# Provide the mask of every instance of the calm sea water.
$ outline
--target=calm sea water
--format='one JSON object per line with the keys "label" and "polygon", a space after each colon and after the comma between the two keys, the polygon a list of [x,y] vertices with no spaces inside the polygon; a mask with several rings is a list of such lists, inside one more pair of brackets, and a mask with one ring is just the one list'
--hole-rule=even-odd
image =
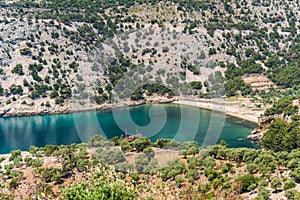
{"label": "calm sea water", "polygon": [[153,141],[159,138],[174,138],[180,141],[190,140],[193,139],[201,145],[205,141],[217,141],[224,140],[228,143],[230,147],[242,147],[259,148],[256,144],[250,141],[246,140],[247,135],[258,125],[254,123],[246,121],[219,113],[193,107],[168,104],[155,104],[153,105],[144,105],[132,107],[101,111],[92,111],[79,113],[69,114],[35,116],[0,118],[0,153],[7,153],[15,149],[28,150],[29,146],[33,145],[41,147],[47,144],[69,144],[74,143],[87,142],[88,138],[96,134],[105,134],[107,138],[124,135],[124,132],[131,134],[140,133],[148,137]]}

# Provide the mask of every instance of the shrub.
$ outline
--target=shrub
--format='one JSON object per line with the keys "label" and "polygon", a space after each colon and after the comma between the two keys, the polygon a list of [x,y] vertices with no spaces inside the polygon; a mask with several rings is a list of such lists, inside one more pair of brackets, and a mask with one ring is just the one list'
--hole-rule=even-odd
{"label": "shrub", "polygon": [[125,157],[121,151],[117,149],[108,149],[98,148],[97,150],[96,148],[96,153],[93,155],[94,157],[102,162],[109,164],[115,164],[120,163],[126,161]]}
{"label": "shrub", "polygon": [[203,165],[207,168],[211,168],[211,169],[216,166],[216,163],[214,158],[210,156],[206,157],[203,161]]}
{"label": "shrub", "polygon": [[177,159],[177,160],[171,162],[166,166],[162,167],[160,170],[160,175],[163,180],[171,179],[175,179],[176,176],[185,172],[185,164],[181,162]]}
{"label": "shrub", "polygon": [[[249,174],[247,175],[241,176],[236,179],[236,181],[241,183],[242,185],[242,192],[248,192],[254,189],[253,186],[253,185],[257,185],[257,184],[259,180],[260,179],[256,177],[251,174]],[[251,185],[251,189],[250,187]]]}
{"label": "shrub", "polygon": [[282,185],[281,180],[277,177],[273,177],[271,182],[271,186],[276,192]]}
{"label": "shrub", "polygon": [[286,191],[296,187],[296,183],[293,181],[287,181],[284,185],[284,190],[286,190]]}
{"label": "shrub", "polygon": [[296,189],[292,189],[285,192],[285,197],[287,197],[287,199],[296,200],[298,200],[300,196],[300,191],[299,193]]}
{"label": "shrub", "polygon": [[124,163],[120,163],[116,165],[115,166],[115,170],[121,172],[125,173],[129,173],[133,171],[133,166],[130,164],[126,162],[122,162]]}
{"label": "shrub", "polygon": [[138,172],[139,173],[144,173],[144,169],[145,169],[149,162],[147,155],[143,153],[143,154],[138,155],[135,160],[135,165]]}
{"label": "shrub", "polygon": [[178,186],[182,186],[181,185],[185,180],[182,176],[178,175],[175,177],[175,182]]}
{"label": "shrub", "polygon": [[77,199],[84,200],[121,200],[119,199],[126,200],[131,200],[135,199],[135,194],[133,190],[120,181],[117,181],[116,177],[111,177],[113,176],[107,173],[109,172],[102,172],[100,173],[95,175],[90,181],[78,184],[79,185],[74,185],[69,189],[67,189],[64,193],[64,199],[69,200],[73,200]]}
{"label": "shrub", "polygon": [[17,94],[22,95],[23,94],[23,90],[21,85],[16,85],[14,84],[9,87],[11,88],[9,88],[11,93],[15,95]]}
{"label": "shrub", "polygon": [[181,145],[180,145],[179,149],[180,151],[180,155],[184,155],[185,158],[188,155],[192,155],[192,154],[194,155],[199,153],[199,147],[196,142],[192,141],[194,142],[185,142]]}
{"label": "shrub", "polygon": [[290,176],[295,178],[296,182],[300,182],[300,167],[299,167],[295,169],[291,172]]}
{"label": "shrub", "polygon": [[154,146],[158,147],[159,148],[163,148],[167,146],[171,141],[171,139],[157,139],[154,144]]}
{"label": "shrub", "polygon": [[149,147],[148,147],[144,149],[143,152],[148,158],[148,160],[150,160],[155,157],[155,153],[153,149]]}
{"label": "shrub", "polygon": [[20,64],[17,64],[13,69],[11,72],[19,75],[24,75],[23,68],[24,67]]}
{"label": "shrub", "polygon": [[214,48],[210,48],[209,51],[209,55],[217,54],[216,53],[216,49]]}
{"label": "shrub", "polygon": [[186,177],[187,177],[192,180],[196,180],[200,177],[198,171],[196,170],[190,170],[186,173]]}
{"label": "shrub", "polygon": [[12,188],[16,188],[18,184],[19,180],[18,178],[13,178],[9,183],[9,187]]}
{"label": "shrub", "polygon": [[112,146],[111,142],[107,141],[108,140],[104,137],[106,136],[100,135],[96,135],[92,137],[91,137],[88,142],[88,146],[91,147],[107,147]]}
{"label": "shrub", "polygon": [[260,187],[259,189],[259,193],[257,197],[256,196],[255,200],[262,200],[269,199],[270,195],[270,191],[266,188],[264,187]]}
{"label": "shrub", "polygon": [[21,151],[19,150],[13,150],[15,151],[11,151],[11,155],[9,159],[9,161],[12,161],[16,159],[16,158],[20,158],[21,156]]}
{"label": "shrub", "polygon": [[48,168],[42,169],[39,171],[41,175],[41,177],[44,181],[48,183],[53,181],[56,182],[60,182],[65,175],[65,173],[63,169],[59,168],[50,167]]}
{"label": "shrub", "polygon": [[134,139],[132,142],[132,146],[137,152],[141,152],[142,151],[146,148],[151,146],[152,144],[149,138],[136,138],[138,139]]}

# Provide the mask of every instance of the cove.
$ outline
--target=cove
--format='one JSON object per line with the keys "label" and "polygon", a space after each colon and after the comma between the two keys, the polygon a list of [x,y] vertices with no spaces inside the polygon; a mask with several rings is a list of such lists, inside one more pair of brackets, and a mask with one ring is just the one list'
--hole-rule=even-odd
{"label": "cove", "polygon": [[[27,150],[32,145],[40,147],[50,144],[57,144],[55,145],[86,142],[92,136],[99,133],[104,134],[108,138],[115,136],[125,135],[125,132],[129,134],[134,134],[137,132],[148,136],[153,141],[159,138],[168,138],[177,139],[181,142],[192,135],[194,141],[201,145],[208,131],[211,131],[210,135],[218,140],[225,140],[229,145],[229,147],[238,147],[259,148],[258,145],[246,139],[249,133],[258,126],[254,123],[242,120],[238,118],[227,116],[222,121],[222,113],[218,113],[208,110],[194,107],[170,104],[146,104],[144,105],[99,111],[91,111],[78,113],[34,116],[0,118],[0,154],[7,153],[14,149]],[[214,124],[222,125],[221,133],[214,133]],[[194,116],[200,116],[196,119]],[[144,134],[141,130],[145,130]]]}

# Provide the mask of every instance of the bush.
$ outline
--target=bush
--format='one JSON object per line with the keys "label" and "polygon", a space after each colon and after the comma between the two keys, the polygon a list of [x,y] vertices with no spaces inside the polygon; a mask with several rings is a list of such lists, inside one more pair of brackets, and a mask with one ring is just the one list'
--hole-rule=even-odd
{"label": "bush", "polygon": [[178,175],[175,177],[175,182],[178,186],[182,186],[181,185],[185,180],[182,176]]}
{"label": "bush", "polygon": [[19,150],[13,150],[15,151],[11,151],[11,155],[9,159],[9,161],[12,161],[16,159],[17,158],[21,158],[21,151]]}
{"label": "bush", "polygon": [[198,180],[196,179],[200,178],[199,174],[197,170],[190,170],[186,173],[186,177],[193,181],[194,180]]}
{"label": "bush", "polygon": [[189,169],[196,169],[194,168],[198,167],[203,164],[202,158],[201,160],[199,156],[192,156],[187,158],[188,166]]}
{"label": "bush", "polygon": [[135,194],[131,187],[127,187],[123,182],[119,181],[113,176],[104,171],[105,172],[97,173],[91,180],[87,182],[81,183],[77,185],[73,185],[70,189],[67,189],[64,193],[64,198],[62,199],[71,200],[118,200],[122,199],[123,200],[131,200],[135,199]]}
{"label": "bush", "polygon": [[133,170],[133,166],[130,164],[126,162],[125,162],[123,163],[122,163],[115,165],[115,170],[119,172],[127,173],[131,173]]}
{"label": "bush", "polygon": [[17,64],[13,69],[11,72],[19,75],[24,75],[23,68],[24,67],[20,64]]}
{"label": "bush", "polygon": [[271,182],[271,186],[276,192],[282,185],[281,180],[277,177],[273,177]]}
{"label": "bush", "polygon": [[100,135],[96,135],[92,137],[91,137],[88,142],[88,146],[91,147],[107,147],[112,146],[111,142],[107,141],[108,140],[104,137],[106,136]]}
{"label": "bush", "polygon": [[253,173],[256,171],[257,165],[253,163],[249,163],[246,167],[246,170],[250,173],[252,174]]}
{"label": "bush", "polygon": [[[256,177],[251,174],[249,174],[247,175],[241,176],[236,179],[236,181],[241,183],[242,185],[242,192],[248,192],[254,189],[256,188],[254,187],[253,189],[253,185],[255,185],[256,186],[259,180],[260,179]],[[251,189],[250,187],[251,185]]]}
{"label": "bush", "polygon": [[42,160],[37,158],[38,159],[34,159],[30,157],[26,157],[24,160],[26,164],[26,165],[34,167],[41,167],[43,165],[43,161]]}
{"label": "bush", "polygon": [[159,148],[163,148],[167,146],[171,141],[171,139],[157,139],[154,144],[154,146],[158,147]]}
{"label": "bush", "polygon": [[296,200],[300,199],[300,192],[295,189],[292,189],[285,192],[285,197],[287,197],[287,199]]}
{"label": "bush", "polygon": [[93,155],[94,157],[102,162],[109,164],[115,164],[120,163],[126,161],[126,159],[122,152],[120,150],[116,149],[108,149],[98,148],[97,150],[96,148],[96,153]]}
{"label": "bush", "polygon": [[23,90],[21,85],[17,85],[13,84],[14,85],[11,85],[9,89],[10,89],[11,94],[16,95],[18,94],[21,95],[23,94]]}
{"label": "bush", "polygon": [[60,168],[49,167],[49,168],[42,169],[39,171],[41,175],[42,180],[43,180],[48,183],[51,182],[60,182],[65,175],[66,175],[64,170]]}
{"label": "bush", "polygon": [[184,142],[184,143],[180,145],[179,149],[180,151],[180,155],[184,155],[185,158],[188,155],[194,155],[199,153],[199,147],[196,142],[192,141],[193,142]]}
{"label": "bush", "polygon": [[147,166],[149,162],[147,155],[143,153],[143,154],[138,155],[135,159],[135,165],[138,172],[139,173],[144,173],[144,170]]}
{"label": "bush", "polygon": [[155,157],[155,153],[153,149],[148,147],[144,149],[143,152],[146,156],[147,154],[148,160],[150,160]]}
{"label": "bush", "polygon": [[9,183],[9,187],[11,188],[15,188],[14,189],[18,186],[19,179],[17,178],[13,178]]}
{"label": "bush", "polygon": [[270,195],[270,191],[266,188],[265,187],[261,187],[260,189],[259,187],[259,193],[257,197],[256,196],[255,200],[262,200],[269,199]]}
{"label": "bush", "polygon": [[160,170],[160,175],[163,180],[172,179],[174,180],[176,176],[181,174],[185,172],[185,164],[181,162],[177,159],[177,160],[171,162],[166,166],[162,167]]}
{"label": "bush", "polygon": [[110,142],[114,145],[116,146],[121,144],[120,143],[118,136],[114,136],[114,137],[110,139]]}
{"label": "bush", "polygon": [[134,139],[132,142],[132,146],[137,152],[141,152],[142,151],[146,148],[151,146],[152,144],[149,138],[136,138],[138,139]]}
{"label": "bush", "polygon": [[190,83],[190,84],[192,88],[197,90],[201,90],[203,86],[202,87],[202,82],[194,81]]}
{"label": "bush", "polygon": [[295,169],[291,172],[290,176],[295,178],[296,182],[300,182],[300,167],[299,167]]}
{"label": "bush", "polygon": [[210,48],[209,51],[209,55],[217,54],[216,53],[216,49],[214,48]]}
{"label": "bush", "polygon": [[158,139],[154,144],[155,147],[169,149],[177,149],[180,145],[180,143],[172,139]]}
{"label": "bush", "polygon": [[213,157],[210,156],[206,157],[203,161],[203,165],[207,168],[211,168],[211,169],[215,167],[216,165],[215,159]]}
{"label": "bush", "polygon": [[296,187],[296,183],[293,181],[287,181],[284,185],[284,190],[286,191]]}

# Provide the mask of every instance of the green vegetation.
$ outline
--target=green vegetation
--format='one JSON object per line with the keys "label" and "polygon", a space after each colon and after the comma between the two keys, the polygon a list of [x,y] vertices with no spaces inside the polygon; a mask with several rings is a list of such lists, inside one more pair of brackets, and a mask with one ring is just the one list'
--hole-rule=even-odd
{"label": "green vegetation", "polygon": [[293,100],[295,100],[295,97],[285,97],[280,99],[276,102],[274,104],[271,108],[266,109],[265,114],[267,116],[269,115],[280,114],[278,115],[282,114],[285,116],[291,116],[297,113],[298,113],[298,107],[294,105],[293,104]]}
{"label": "green vegetation", "polygon": [[23,68],[24,67],[20,64],[18,64],[13,68],[12,73],[14,73],[20,75],[24,75]]}
{"label": "green vegetation", "polygon": [[[158,199],[176,196],[180,194],[183,198],[210,198],[214,197],[223,198],[238,198],[247,193],[257,190],[256,199],[268,199],[271,193],[276,194],[283,190],[287,197],[297,197],[300,193],[294,189],[299,185],[300,175],[299,163],[300,163],[299,149],[295,149],[290,152],[285,151],[259,150],[243,148],[228,148],[226,143],[222,141],[217,145],[206,147],[200,147],[194,142],[179,143],[169,139],[160,139],[153,143],[149,143],[147,138],[139,138],[131,140],[114,137],[109,141],[99,134],[89,140],[88,145],[81,144],[65,146],[48,145],[41,148],[30,146],[30,152],[34,156],[23,158],[20,151],[12,151],[9,159],[15,163],[5,166],[4,176],[0,175],[1,180],[6,177],[4,184],[8,184],[10,188],[18,188],[28,177],[22,170],[32,166],[39,183],[37,194],[39,198],[42,194],[48,198],[81,199],[146,199],[150,197]],[[55,184],[65,189],[56,193],[52,192]],[[3,193],[0,186],[0,193],[2,198],[9,198],[10,194]],[[162,165],[157,161],[163,159],[170,160]],[[176,152],[177,156],[170,158],[169,157]],[[166,151],[165,157],[159,157]],[[47,161],[49,166],[45,166],[45,158]],[[124,154],[121,149],[128,149]],[[157,194],[158,189],[163,192]],[[134,155],[134,160],[129,158]],[[73,184],[68,184],[71,179]],[[51,165],[51,160],[55,160]]]}
{"label": "green vegetation", "polygon": [[293,116],[293,121],[290,123],[288,123],[282,119],[278,118],[273,121],[270,125],[268,130],[264,135],[262,142],[263,146],[267,149],[271,149],[275,151],[292,151],[292,150],[300,148],[300,129],[299,127],[300,123],[299,116],[295,116],[294,118]]}
{"label": "green vegetation", "polygon": [[[146,101],[146,97],[156,95],[171,98],[180,94],[189,98],[246,97],[255,105],[253,109],[267,108],[262,119],[261,130],[266,131],[260,143],[265,151],[241,148],[229,149],[224,143],[210,147],[200,147],[194,142],[179,143],[169,139],[159,139],[153,144],[147,137],[131,140],[115,138],[109,141],[100,136],[93,137],[87,145],[76,145],[62,146],[48,145],[42,148],[31,147],[30,151],[34,156],[24,158],[20,151],[12,151],[9,160],[10,164],[5,164],[0,175],[0,199],[11,199],[14,194],[8,194],[9,190],[15,190],[24,177],[22,167],[33,168],[35,181],[39,181],[36,194],[41,198],[84,199],[132,199],[144,197],[149,199],[153,193],[172,194],[177,198],[190,199],[234,199],[245,193],[252,191],[257,192],[256,199],[269,199],[271,192],[275,195],[283,189],[287,199],[299,199],[299,192],[295,189],[300,180],[299,156],[300,140],[299,100],[300,94],[300,46],[298,1],[251,1],[207,1],[185,0],[119,1],[63,0],[33,1],[26,0],[9,2],[1,1],[2,13],[0,42],[4,44],[0,61],[0,78],[4,81],[0,86],[1,105],[11,108],[17,104],[21,104],[23,110],[30,106],[43,106],[40,110],[53,108],[62,109],[71,102],[78,99],[83,106],[85,102],[100,104],[112,103],[114,91],[121,91],[118,98],[136,101]],[[164,166],[159,165],[155,148],[176,152],[181,155]],[[270,80],[270,87],[267,83],[265,88],[260,88],[247,82],[245,77],[253,77],[254,81],[258,75]],[[96,63],[89,67],[92,72],[89,77],[79,73],[85,60]],[[44,157],[53,157],[60,165],[45,166]],[[78,181],[72,186],[63,186],[71,178]],[[61,187],[57,194],[53,194],[52,185]],[[130,164],[127,159],[129,154],[135,155]],[[158,199],[167,199],[167,196],[157,196]],[[82,174],[87,178],[77,179]],[[88,82],[95,78],[95,83]]]}
{"label": "green vegetation", "polygon": [[125,184],[118,180],[117,174],[111,173],[103,166],[99,172],[95,172],[92,178],[87,182],[76,185],[65,191],[64,199],[71,200],[77,199],[88,200],[117,200],[121,199],[128,200],[132,200],[136,198],[134,191],[126,186]]}

